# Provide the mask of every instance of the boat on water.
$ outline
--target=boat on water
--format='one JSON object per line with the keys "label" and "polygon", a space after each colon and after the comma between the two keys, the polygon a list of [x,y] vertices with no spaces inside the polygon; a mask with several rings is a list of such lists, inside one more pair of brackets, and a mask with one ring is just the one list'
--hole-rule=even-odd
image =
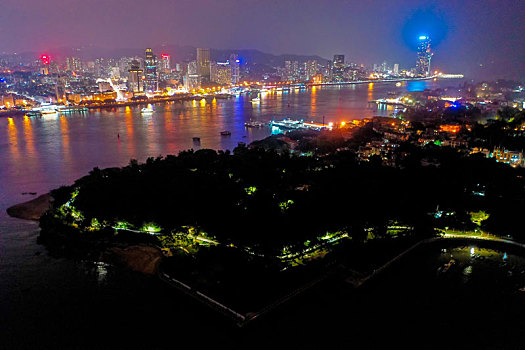
{"label": "boat on water", "polygon": [[248,121],[250,122],[245,122],[245,126],[248,127],[258,128],[263,127],[266,125],[265,123],[256,121]]}
{"label": "boat on water", "polygon": [[61,114],[75,113],[78,112],[87,112],[88,110],[88,108],[84,106],[67,106],[63,108],[58,109]]}
{"label": "boat on water", "polygon": [[298,129],[302,127],[302,120],[293,120],[289,118],[287,118],[280,121],[276,121],[274,120],[270,122],[270,125],[273,126],[285,129]]}
{"label": "boat on water", "polygon": [[154,110],[153,106],[149,105],[148,106],[141,109],[141,113],[144,114],[151,114],[155,111]]}
{"label": "boat on water", "polygon": [[260,98],[258,97],[256,97],[252,99],[251,102],[254,103],[260,103]]}
{"label": "boat on water", "polygon": [[41,114],[42,116],[49,115],[57,115],[57,114],[59,110],[60,106],[56,105],[49,104],[45,104],[38,107],[34,108],[29,112],[37,112]]}
{"label": "boat on water", "polygon": [[227,136],[231,135],[231,132],[229,131],[222,131],[219,133],[223,136]]}
{"label": "boat on water", "polygon": [[191,139],[195,142],[200,142],[200,137],[194,137]]}
{"label": "boat on water", "polygon": [[28,111],[26,114],[26,116],[31,117],[41,117],[42,115],[42,113],[38,111]]}
{"label": "boat on water", "polygon": [[451,267],[455,265],[456,261],[453,259],[452,258],[449,262],[438,268],[438,274],[441,273],[445,273],[450,270]]}
{"label": "boat on water", "polygon": [[333,123],[324,124],[312,122],[306,122],[302,120],[293,120],[288,118],[280,121],[276,121],[274,120],[270,122],[270,126],[275,127],[282,129],[294,130],[297,129],[307,129],[314,130],[318,131],[326,129],[331,130],[333,127]]}

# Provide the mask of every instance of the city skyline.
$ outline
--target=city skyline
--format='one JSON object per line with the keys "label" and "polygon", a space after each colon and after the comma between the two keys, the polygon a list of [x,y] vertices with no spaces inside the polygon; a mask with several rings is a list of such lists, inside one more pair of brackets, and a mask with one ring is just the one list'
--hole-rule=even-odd
{"label": "city skyline", "polygon": [[[168,4],[158,0],[149,1],[148,6],[157,10],[137,12],[134,8],[142,9],[141,3],[129,10],[123,1],[115,1],[108,4],[97,1],[88,2],[53,0],[40,4],[30,0],[15,1],[7,0],[3,9],[3,19],[6,26],[18,28],[15,36],[5,31],[0,37],[3,43],[1,52],[43,52],[58,47],[96,46],[103,48],[141,48],[175,44],[233,50],[254,49],[273,54],[309,54],[329,59],[335,54],[343,54],[350,62],[369,63],[386,61],[397,62],[402,66],[413,65],[413,56],[417,49],[417,36],[431,35],[433,48],[442,54],[433,57],[432,64],[443,70],[462,73],[475,79],[508,78],[522,79],[525,73],[525,45],[520,38],[519,28],[523,21],[519,16],[521,7],[518,1],[488,2],[482,6],[472,0],[459,3],[454,1],[421,3],[416,1],[397,3],[386,3],[375,1],[366,5],[351,1],[335,1],[329,6],[311,1],[290,1],[268,5],[253,1],[248,3],[232,0],[218,4],[203,0],[195,2],[178,1]],[[192,7],[199,8],[200,20],[190,11]],[[229,16],[216,16],[222,12]]]}

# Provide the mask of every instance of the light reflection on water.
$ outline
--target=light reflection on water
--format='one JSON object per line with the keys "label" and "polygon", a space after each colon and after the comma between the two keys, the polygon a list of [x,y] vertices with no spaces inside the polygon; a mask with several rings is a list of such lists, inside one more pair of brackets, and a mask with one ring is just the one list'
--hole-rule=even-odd
{"label": "light reflection on water", "polygon": [[[127,165],[132,158],[144,163],[147,158],[176,153],[181,150],[194,148],[233,149],[240,142],[248,143],[271,135],[271,128],[245,128],[244,123],[251,120],[265,122],[275,119],[291,118],[310,120],[317,122],[338,122],[354,118],[359,119],[377,115],[388,116],[394,111],[390,108],[378,110],[375,104],[368,104],[369,100],[383,97],[390,91],[405,91],[406,87],[397,87],[393,84],[376,83],[341,87],[317,87],[306,90],[276,91],[260,94],[261,102],[254,105],[250,100],[256,95],[243,95],[230,99],[202,99],[198,101],[176,102],[155,105],[155,112],[150,115],[142,115],[138,106],[99,110],[61,116],[47,115],[39,118],[31,117],[0,118],[0,135],[6,135],[0,141],[0,147],[5,151],[0,152],[0,177],[1,209],[28,198],[21,198],[21,192],[46,192],[61,185],[71,183],[97,166],[101,168]],[[230,130],[232,136],[221,136],[220,131]],[[437,86],[435,82],[419,82],[432,87]],[[200,137],[200,144],[193,143],[193,137]]]}

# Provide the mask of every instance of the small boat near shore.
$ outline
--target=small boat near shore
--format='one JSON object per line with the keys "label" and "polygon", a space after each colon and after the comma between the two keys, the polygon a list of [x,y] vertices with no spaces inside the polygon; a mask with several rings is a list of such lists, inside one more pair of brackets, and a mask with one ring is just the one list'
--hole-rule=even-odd
{"label": "small boat near shore", "polygon": [[245,122],[245,127],[249,127],[258,128],[266,126],[266,124],[262,122],[254,121],[248,121],[250,122]]}
{"label": "small boat near shore", "polygon": [[41,117],[42,115],[42,113],[38,111],[28,111],[26,114],[26,116],[31,117]]}
{"label": "small boat near shore", "polygon": [[88,110],[88,108],[84,106],[65,106],[67,107],[60,108],[58,111],[62,114],[78,113],[87,112]]}
{"label": "small boat near shore", "polygon": [[152,105],[148,105],[148,106],[141,109],[141,113],[147,115],[153,114],[154,110],[153,106]]}
{"label": "small boat near shore", "polygon": [[450,268],[456,264],[456,261],[453,259],[452,258],[449,262],[440,267],[439,267],[437,272],[438,274],[443,273],[445,273],[450,270]]}

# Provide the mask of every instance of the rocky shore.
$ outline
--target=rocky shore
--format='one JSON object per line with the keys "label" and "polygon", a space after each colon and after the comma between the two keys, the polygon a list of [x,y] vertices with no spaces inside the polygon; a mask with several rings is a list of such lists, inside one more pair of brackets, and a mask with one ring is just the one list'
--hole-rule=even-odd
{"label": "rocky shore", "polygon": [[[146,274],[156,274],[163,255],[160,249],[153,246],[142,244],[134,244],[124,247],[103,247],[100,245],[93,245],[83,241],[74,235],[69,236],[65,229],[60,232],[45,232],[44,237],[41,232],[39,240],[43,238],[44,243],[52,249],[66,249],[70,255],[76,256],[75,252],[82,252],[78,254],[94,257],[100,256],[99,260]],[[51,208],[54,200],[51,195],[47,193],[29,201],[18,204],[10,207],[6,210],[9,216],[21,219],[37,221]],[[98,247],[102,250],[97,253]],[[86,250],[90,251],[88,254]]]}
{"label": "rocky shore", "polygon": [[160,263],[163,257],[163,255],[160,249],[156,247],[144,245],[136,245],[134,246],[129,246],[125,248],[113,247],[102,252],[100,260],[113,265],[120,266],[131,269],[131,270],[141,272],[147,274],[156,274]]}
{"label": "rocky shore", "polygon": [[32,200],[15,205],[10,207],[6,210],[9,216],[22,219],[38,221],[45,212],[51,208],[53,202],[53,198],[48,192]]}

